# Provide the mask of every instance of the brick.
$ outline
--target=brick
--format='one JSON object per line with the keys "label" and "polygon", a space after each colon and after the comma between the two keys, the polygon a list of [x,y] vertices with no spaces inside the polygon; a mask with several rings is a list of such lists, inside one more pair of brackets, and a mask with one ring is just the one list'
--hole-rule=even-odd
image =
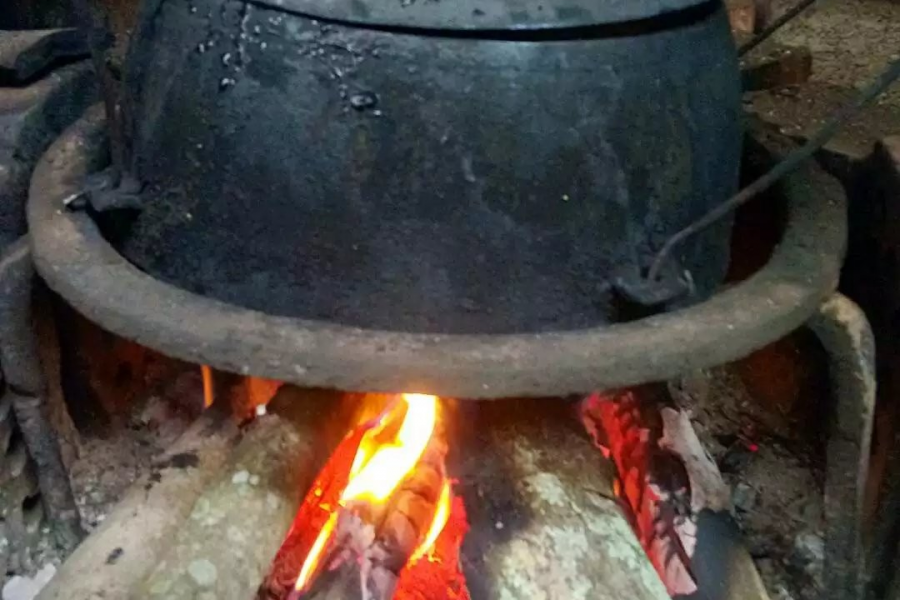
{"label": "brick", "polygon": [[743,83],[745,91],[759,91],[799,85],[807,82],[812,74],[812,55],[809,49],[805,47],[777,46],[767,53],[746,63],[742,70]]}

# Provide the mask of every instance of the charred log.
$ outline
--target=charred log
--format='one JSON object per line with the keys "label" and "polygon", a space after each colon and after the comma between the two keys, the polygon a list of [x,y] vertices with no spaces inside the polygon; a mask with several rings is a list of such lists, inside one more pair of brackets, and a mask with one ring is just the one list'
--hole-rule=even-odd
{"label": "charred log", "polygon": [[340,395],[324,392],[305,391],[285,385],[268,405],[268,414],[252,423],[233,453],[223,475],[198,498],[189,517],[153,571],[132,598],[178,600],[202,597],[235,598],[251,598],[265,575],[296,512],[302,496],[349,426],[349,408]]}
{"label": "charred log", "polygon": [[[320,563],[321,567],[308,589],[301,591],[291,590],[305,558],[305,553],[286,554],[277,560],[260,596],[264,598],[289,598],[293,600],[355,600],[359,599],[388,600],[394,596],[401,573],[412,557],[432,523],[446,478],[445,461],[448,449],[444,429],[439,424],[416,466],[391,496],[389,502],[382,505],[356,499],[338,510],[334,533]],[[289,548],[294,545],[289,539],[285,545]]]}

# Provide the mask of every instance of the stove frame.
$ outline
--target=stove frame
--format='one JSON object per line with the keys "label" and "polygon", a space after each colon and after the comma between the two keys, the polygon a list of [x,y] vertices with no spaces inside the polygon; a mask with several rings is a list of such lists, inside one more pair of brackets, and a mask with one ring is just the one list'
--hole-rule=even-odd
{"label": "stove frame", "polygon": [[[28,208],[29,240],[11,246],[0,265],[0,286],[4,291],[0,314],[4,323],[27,322],[33,263],[40,277],[77,309],[104,328],[171,356],[229,371],[313,386],[372,391],[414,389],[449,397],[476,399],[573,394],[675,378],[689,371],[736,360],[807,323],[820,338],[830,356],[833,387],[836,393],[835,426],[828,443],[826,582],[829,598],[852,597],[862,584],[860,521],[875,389],[872,335],[864,315],[853,303],[835,292],[846,243],[845,197],[838,184],[812,163],[786,178],[781,186],[789,201],[789,219],[783,238],[766,266],[750,278],[691,308],[604,328],[546,334],[504,335],[436,335],[366,330],[265,314],[197,296],[152,278],[132,266],[104,240],[90,215],[65,208],[66,201],[81,194],[84,176],[105,166],[105,120],[97,107],[59,139],[41,161],[34,175]],[[0,358],[7,380],[12,382],[35,367],[28,328],[18,327],[0,342]],[[757,131],[749,150],[778,158],[790,148],[784,141]],[[67,514],[70,496],[49,493],[44,500],[58,514]],[[52,467],[54,446],[44,437],[36,442]],[[40,399],[42,385],[28,383],[29,398]],[[841,507],[853,506],[853,518],[848,519]],[[55,479],[54,469],[42,469],[47,479]]]}

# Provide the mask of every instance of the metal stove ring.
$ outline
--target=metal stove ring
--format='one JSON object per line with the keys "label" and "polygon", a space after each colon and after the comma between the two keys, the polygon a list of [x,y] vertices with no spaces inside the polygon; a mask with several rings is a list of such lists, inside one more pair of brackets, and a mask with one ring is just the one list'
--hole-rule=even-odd
{"label": "metal stove ring", "polygon": [[[694,306],[632,322],[599,328],[538,334],[498,335],[435,335],[359,329],[336,324],[269,315],[196,295],[150,277],[125,260],[103,237],[90,215],[64,210],[62,200],[77,192],[87,174],[105,166],[105,121],[98,107],[65,133],[44,156],[33,179],[27,212],[35,267],[51,287],[82,313],[110,331],[174,357],[224,370],[312,386],[367,391],[416,391],[449,397],[479,399],[524,396],[558,396],[670,379],[690,371],[736,360],[802,326],[836,289],[846,244],[845,194],[837,182],[811,162],[783,180],[780,187],[789,200],[789,217],[784,236],[767,265],[751,277]],[[765,141],[764,147],[775,155],[787,153],[791,146],[779,138]]]}

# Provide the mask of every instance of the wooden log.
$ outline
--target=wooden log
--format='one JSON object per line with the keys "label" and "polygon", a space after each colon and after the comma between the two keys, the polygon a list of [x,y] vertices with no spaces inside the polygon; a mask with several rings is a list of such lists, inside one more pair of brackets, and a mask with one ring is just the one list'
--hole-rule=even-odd
{"label": "wooden log", "polygon": [[252,423],[235,449],[223,474],[197,500],[190,515],[150,575],[131,598],[176,600],[225,598],[248,599],[254,596],[294,518],[301,499],[323,465],[351,425],[349,404],[343,395],[331,392],[302,390],[284,385],[268,405],[266,414]]}
{"label": "wooden log", "polygon": [[573,403],[547,399],[490,402],[464,407],[473,414],[462,415],[457,421],[468,429],[453,438],[450,474],[460,481],[455,490],[462,493],[471,527],[463,543],[461,562],[472,599],[521,598],[548,600],[556,598],[628,598],[632,600],[662,600],[670,598],[613,496],[613,467],[594,446],[578,420]]}
{"label": "wooden log", "polygon": [[637,536],[668,591],[673,597],[690,596],[697,592],[697,585],[690,567],[690,552],[695,531],[688,510],[684,509],[689,482],[683,468],[671,462],[659,447],[658,440],[662,430],[654,385],[593,395],[584,400],[581,409],[582,420],[595,442],[610,457],[618,471],[621,501],[627,506]]}
{"label": "wooden log", "polygon": [[702,446],[686,412],[668,407],[660,409],[663,426],[663,435],[660,441],[661,446],[678,456],[684,466],[690,481],[691,512],[695,523],[695,542],[690,559],[691,569],[704,596],[712,600],[768,600],[768,594],[750,555],[744,546],[740,530],[732,516],[731,491],[722,478],[718,467]]}
{"label": "wooden log", "polygon": [[208,411],[200,416],[168,451],[156,460],[149,474],[135,483],[95,532],[84,541],[62,565],[55,576],[39,595],[37,600],[95,600],[99,598],[127,598],[149,573],[188,515],[197,498],[224,464],[238,433],[229,416],[218,411]]}

